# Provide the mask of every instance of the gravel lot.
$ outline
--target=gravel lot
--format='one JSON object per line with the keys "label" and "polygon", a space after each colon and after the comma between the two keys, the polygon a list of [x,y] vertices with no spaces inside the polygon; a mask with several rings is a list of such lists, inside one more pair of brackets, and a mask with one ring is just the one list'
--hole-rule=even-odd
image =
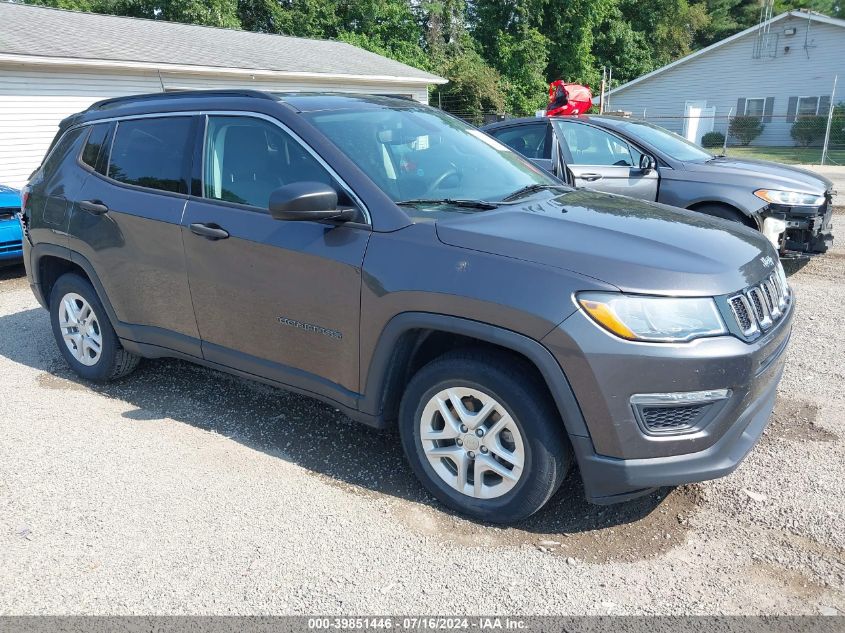
{"label": "gravel lot", "polygon": [[455,614],[845,614],[845,338],[845,247],[845,213],[836,216],[839,246],[791,276],[799,303],[792,344],[773,423],[761,443],[737,472],[722,480],[665,491],[624,505],[604,508],[586,505],[576,478],[571,476],[547,509],[526,523],[505,529],[472,523],[450,514],[423,493],[402,460],[398,437],[359,427],[322,404],[177,361],[148,361],[129,379],[106,387],[83,383],[68,371],[53,342],[46,312],[38,307],[19,268],[0,271],[0,374],[4,383],[0,406],[0,614]]}

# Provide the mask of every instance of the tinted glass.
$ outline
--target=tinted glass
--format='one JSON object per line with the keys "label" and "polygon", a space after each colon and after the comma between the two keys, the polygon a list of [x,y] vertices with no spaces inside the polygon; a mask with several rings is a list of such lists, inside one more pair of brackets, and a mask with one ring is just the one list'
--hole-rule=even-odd
{"label": "tinted glass", "polygon": [[497,130],[492,130],[491,134],[510,147],[524,156],[536,159],[550,158],[550,153],[546,151],[546,123],[533,123]]}
{"label": "tinted glass", "polygon": [[95,169],[97,168],[98,159],[103,152],[110,126],[110,124],[99,124],[91,127],[88,137],[81,156],[82,162]]}
{"label": "tinted glass", "polygon": [[[74,145],[84,131],[84,128],[76,128],[65,133],[58,142],[49,152],[40,170],[47,176],[51,176],[53,171],[63,162]],[[78,152],[78,145],[76,145],[77,149]]]}
{"label": "tinted glass", "polygon": [[598,128],[583,124],[562,121],[557,123],[559,132],[568,146],[571,157],[570,162],[575,165],[612,166],[630,167],[634,165],[633,158],[628,145],[615,136]]}
{"label": "tinted glass", "polygon": [[702,162],[710,159],[714,156],[683,137],[659,126],[641,121],[625,121],[619,125],[620,129],[629,135],[635,140],[640,139],[645,143],[674,159],[682,161]]}
{"label": "tinted glass", "polygon": [[267,209],[271,193],[284,185],[305,181],[320,182],[333,187],[338,191],[339,206],[351,206],[350,200],[322,165],[285,131],[270,122],[250,117],[209,117],[206,135],[206,154],[204,160],[205,197]]}
{"label": "tinted glass", "polygon": [[120,182],[165,191],[187,193],[186,172],[192,121],[189,117],[170,117],[168,118],[119,121],[112,148],[108,170],[108,176]]}
{"label": "tinted glass", "polygon": [[497,140],[451,116],[432,108],[409,105],[402,108],[385,107],[337,111],[317,111],[303,114],[380,187],[393,200],[453,198],[491,200],[500,199],[530,184],[560,185],[557,181]]}

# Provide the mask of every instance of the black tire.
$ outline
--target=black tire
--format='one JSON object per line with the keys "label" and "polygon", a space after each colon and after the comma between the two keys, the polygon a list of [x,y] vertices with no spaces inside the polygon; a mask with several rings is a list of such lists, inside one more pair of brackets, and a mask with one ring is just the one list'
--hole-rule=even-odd
{"label": "black tire", "polygon": [[[131,373],[138,365],[140,358],[124,349],[121,345],[108,318],[107,314],[95,290],[88,280],[75,273],[65,273],[54,283],[49,300],[52,330],[60,352],[73,370],[84,379],[102,383],[118,379]],[[74,293],[82,297],[90,306],[95,316],[102,342],[100,354],[94,365],[86,365],[76,359],[64,341],[59,322],[60,306],[62,299],[69,293]]]}
{"label": "black tire", "polygon": [[[492,351],[459,350],[439,357],[421,368],[409,382],[400,406],[399,429],[403,448],[410,466],[425,488],[445,505],[462,514],[490,523],[511,523],[524,519],[541,509],[558,489],[571,465],[571,450],[559,415],[548,392],[535,376],[536,372],[525,362],[509,354]],[[443,480],[432,467],[425,455],[420,432],[420,420],[426,405],[435,394],[449,387],[463,387],[478,390],[496,399],[513,419],[522,437],[525,455],[523,471],[516,485],[503,495],[490,499],[478,499],[458,491]]]}
{"label": "black tire", "polygon": [[706,204],[696,207],[694,210],[703,214],[735,222],[751,228],[758,229],[752,219],[742,213],[736,209],[726,205],[714,204]]}

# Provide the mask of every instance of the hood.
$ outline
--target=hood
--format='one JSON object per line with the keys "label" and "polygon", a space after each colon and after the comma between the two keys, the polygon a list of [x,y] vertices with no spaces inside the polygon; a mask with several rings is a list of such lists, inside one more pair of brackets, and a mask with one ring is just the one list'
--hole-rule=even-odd
{"label": "hood", "polygon": [[449,245],[496,254],[568,270],[600,280],[627,292],[695,296],[713,296],[734,292],[759,281],[771,272],[778,256],[770,243],[758,232],[731,222],[668,206],[584,190],[577,190],[562,195],[488,211],[438,220],[436,227],[439,240]]}
{"label": "hood", "polygon": [[809,170],[769,161],[751,159],[727,157],[718,157],[705,163],[685,163],[686,171],[704,171],[726,177],[753,178],[753,189],[765,188],[798,191],[820,195],[832,188],[834,182]]}
{"label": "hood", "polygon": [[0,208],[20,207],[21,201],[19,192],[11,187],[0,185]]}

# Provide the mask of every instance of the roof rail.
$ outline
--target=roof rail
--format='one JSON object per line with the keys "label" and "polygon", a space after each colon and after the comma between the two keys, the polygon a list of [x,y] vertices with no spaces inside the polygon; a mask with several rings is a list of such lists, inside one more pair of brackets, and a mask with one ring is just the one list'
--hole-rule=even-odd
{"label": "roof rail", "polygon": [[122,105],[136,102],[158,100],[169,100],[202,97],[249,97],[275,100],[269,94],[254,90],[181,90],[177,91],[131,95],[112,98],[99,101],[88,107],[86,111],[103,110]]}

